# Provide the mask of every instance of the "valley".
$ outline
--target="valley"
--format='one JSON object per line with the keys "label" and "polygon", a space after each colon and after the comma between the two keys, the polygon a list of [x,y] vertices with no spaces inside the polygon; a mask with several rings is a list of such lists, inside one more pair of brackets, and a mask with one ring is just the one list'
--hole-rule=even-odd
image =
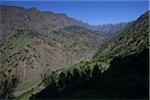
{"label": "valley", "polygon": [[56,13],[49,11],[41,11],[34,7],[30,8],[18,7],[16,6],[0,5],[0,99],[28,100],[57,99],[109,99],[107,98],[116,99],[149,99],[149,26],[149,16],[150,12],[148,11],[135,20],[130,22],[116,24],[92,25],[83,22],[62,13]]}
{"label": "valley", "polygon": [[[36,94],[31,94],[33,95],[29,98],[34,100],[39,99],[45,99],[49,98],[54,99],[54,98],[59,99],[70,99],[74,98],[79,99],[83,99],[100,98],[104,99],[108,98],[117,99],[127,99],[131,98],[134,99],[138,98],[143,99],[148,99],[148,94],[149,80],[148,82],[149,74],[148,76],[149,70],[148,72],[149,66],[149,56],[148,58],[149,51],[148,42],[149,44],[148,35],[149,35],[148,30],[148,20],[149,12],[146,12],[146,13],[136,20],[131,27],[126,29],[124,32],[113,38],[106,44],[102,47],[99,50],[95,56],[90,61],[78,64],[79,65],[74,65],[73,69],[64,70],[56,72],[48,77],[45,78],[43,82],[47,87],[43,90],[40,92]],[[126,44],[128,48],[124,49]],[[123,38],[119,39],[121,38],[119,37],[125,37]],[[119,49],[119,51],[115,50]],[[121,43],[120,45],[118,44]]]}

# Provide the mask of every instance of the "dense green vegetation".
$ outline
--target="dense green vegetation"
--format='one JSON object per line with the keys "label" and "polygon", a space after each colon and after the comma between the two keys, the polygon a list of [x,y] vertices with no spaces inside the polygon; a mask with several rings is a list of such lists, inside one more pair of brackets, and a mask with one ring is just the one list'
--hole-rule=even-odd
{"label": "dense green vegetation", "polygon": [[45,85],[49,85],[46,88],[39,93],[30,97],[30,99],[40,99],[65,98],[83,99],[92,98],[114,98],[119,99],[117,98],[128,99],[148,99],[148,61],[148,49],[144,49],[141,53],[128,56],[127,56],[123,58],[115,58],[111,63],[110,68],[106,72],[102,73],[101,72],[98,65],[96,64],[92,70],[85,68],[85,71],[82,71],[77,68],[73,68],[72,72],[71,70],[67,71],[56,72],[50,76],[49,77],[45,77],[43,81]]}

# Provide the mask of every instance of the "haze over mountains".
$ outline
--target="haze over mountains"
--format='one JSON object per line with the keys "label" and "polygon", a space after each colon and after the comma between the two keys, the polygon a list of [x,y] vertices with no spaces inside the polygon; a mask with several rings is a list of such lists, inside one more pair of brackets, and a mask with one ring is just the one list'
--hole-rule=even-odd
{"label": "haze over mountains", "polygon": [[[144,14],[135,21],[131,22],[115,24],[116,25],[109,24],[105,25],[93,26],[82,22],[63,14],[58,14],[51,12],[41,12],[35,8],[27,9],[21,7],[0,5],[0,68],[0,98],[12,99],[14,97],[21,99],[23,98],[30,99],[69,98],[118,98],[148,98],[148,56],[147,58],[149,48],[148,45],[149,25],[148,21],[149,15],[149,11]],[[126,79],[126,89],[116,90],[123,86],[122,85],[123,80],[120,79]],[[112,85],[114,81],[118,85]],[[126,92],[129,88],[129,93]],[[112,87],[112,93],[110,90]],[[125,74],[120,75],[121,73]],[[136,80],[138,76],[138,80]]]}
{"label": "haze over mountains", "polygon": [[113,34],[118,32],[126,28],[127,27],[129,27],[132,23],[133,22],[128,22],[124,23],[126,22],[120,22],[122,23],[114,24],[108,24],[98,25],[92,26],[92,29],[98,31],[102,32],[109,36],[112,36]]}

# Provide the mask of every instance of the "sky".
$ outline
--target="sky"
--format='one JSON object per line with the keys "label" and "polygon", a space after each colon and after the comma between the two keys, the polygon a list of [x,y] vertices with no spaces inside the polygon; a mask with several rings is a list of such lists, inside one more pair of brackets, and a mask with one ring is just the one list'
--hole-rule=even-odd
{"label": "sky", "polygon": [[0,5],[10,5],[17,6],[21,7],[28,8],[34,7],[42,11],[51,11],[57,13],[64,13],[68,15],[69,16],[82,21],[89,24],[93,25],[104,24],[112,23],[113,24],[121,22],[126,22],[134,20],[136,20],[140,15],[149,10],[149,2],[144,0],[139,1],[135,0],[129,0],[125,1],[117,0],[109,0],[93,1],[88,0],[86,1],[82,0],[72,1],[74,0],[70,0],[62,1],[64,0],[58,1],[59,0],[53,1],[46,1],[42,0],[30,1],[14,1],[0,0]]}

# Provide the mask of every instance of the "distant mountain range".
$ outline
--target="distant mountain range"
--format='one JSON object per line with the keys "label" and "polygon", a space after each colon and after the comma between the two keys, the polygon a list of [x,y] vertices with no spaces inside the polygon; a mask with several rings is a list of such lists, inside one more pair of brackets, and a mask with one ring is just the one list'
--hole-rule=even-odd
{"label": "distant mountain range", "polygon": [[124,23],[126,22],[120,22],[122,23],[114,24],[109,24],[97,25],[94,26],[94,24],[91,29],[102,32],[108,35],[109,36],[111,36],[116,33],[126,28],[127,27],[129,27],[132,23],[133,22],[128,22]]}

